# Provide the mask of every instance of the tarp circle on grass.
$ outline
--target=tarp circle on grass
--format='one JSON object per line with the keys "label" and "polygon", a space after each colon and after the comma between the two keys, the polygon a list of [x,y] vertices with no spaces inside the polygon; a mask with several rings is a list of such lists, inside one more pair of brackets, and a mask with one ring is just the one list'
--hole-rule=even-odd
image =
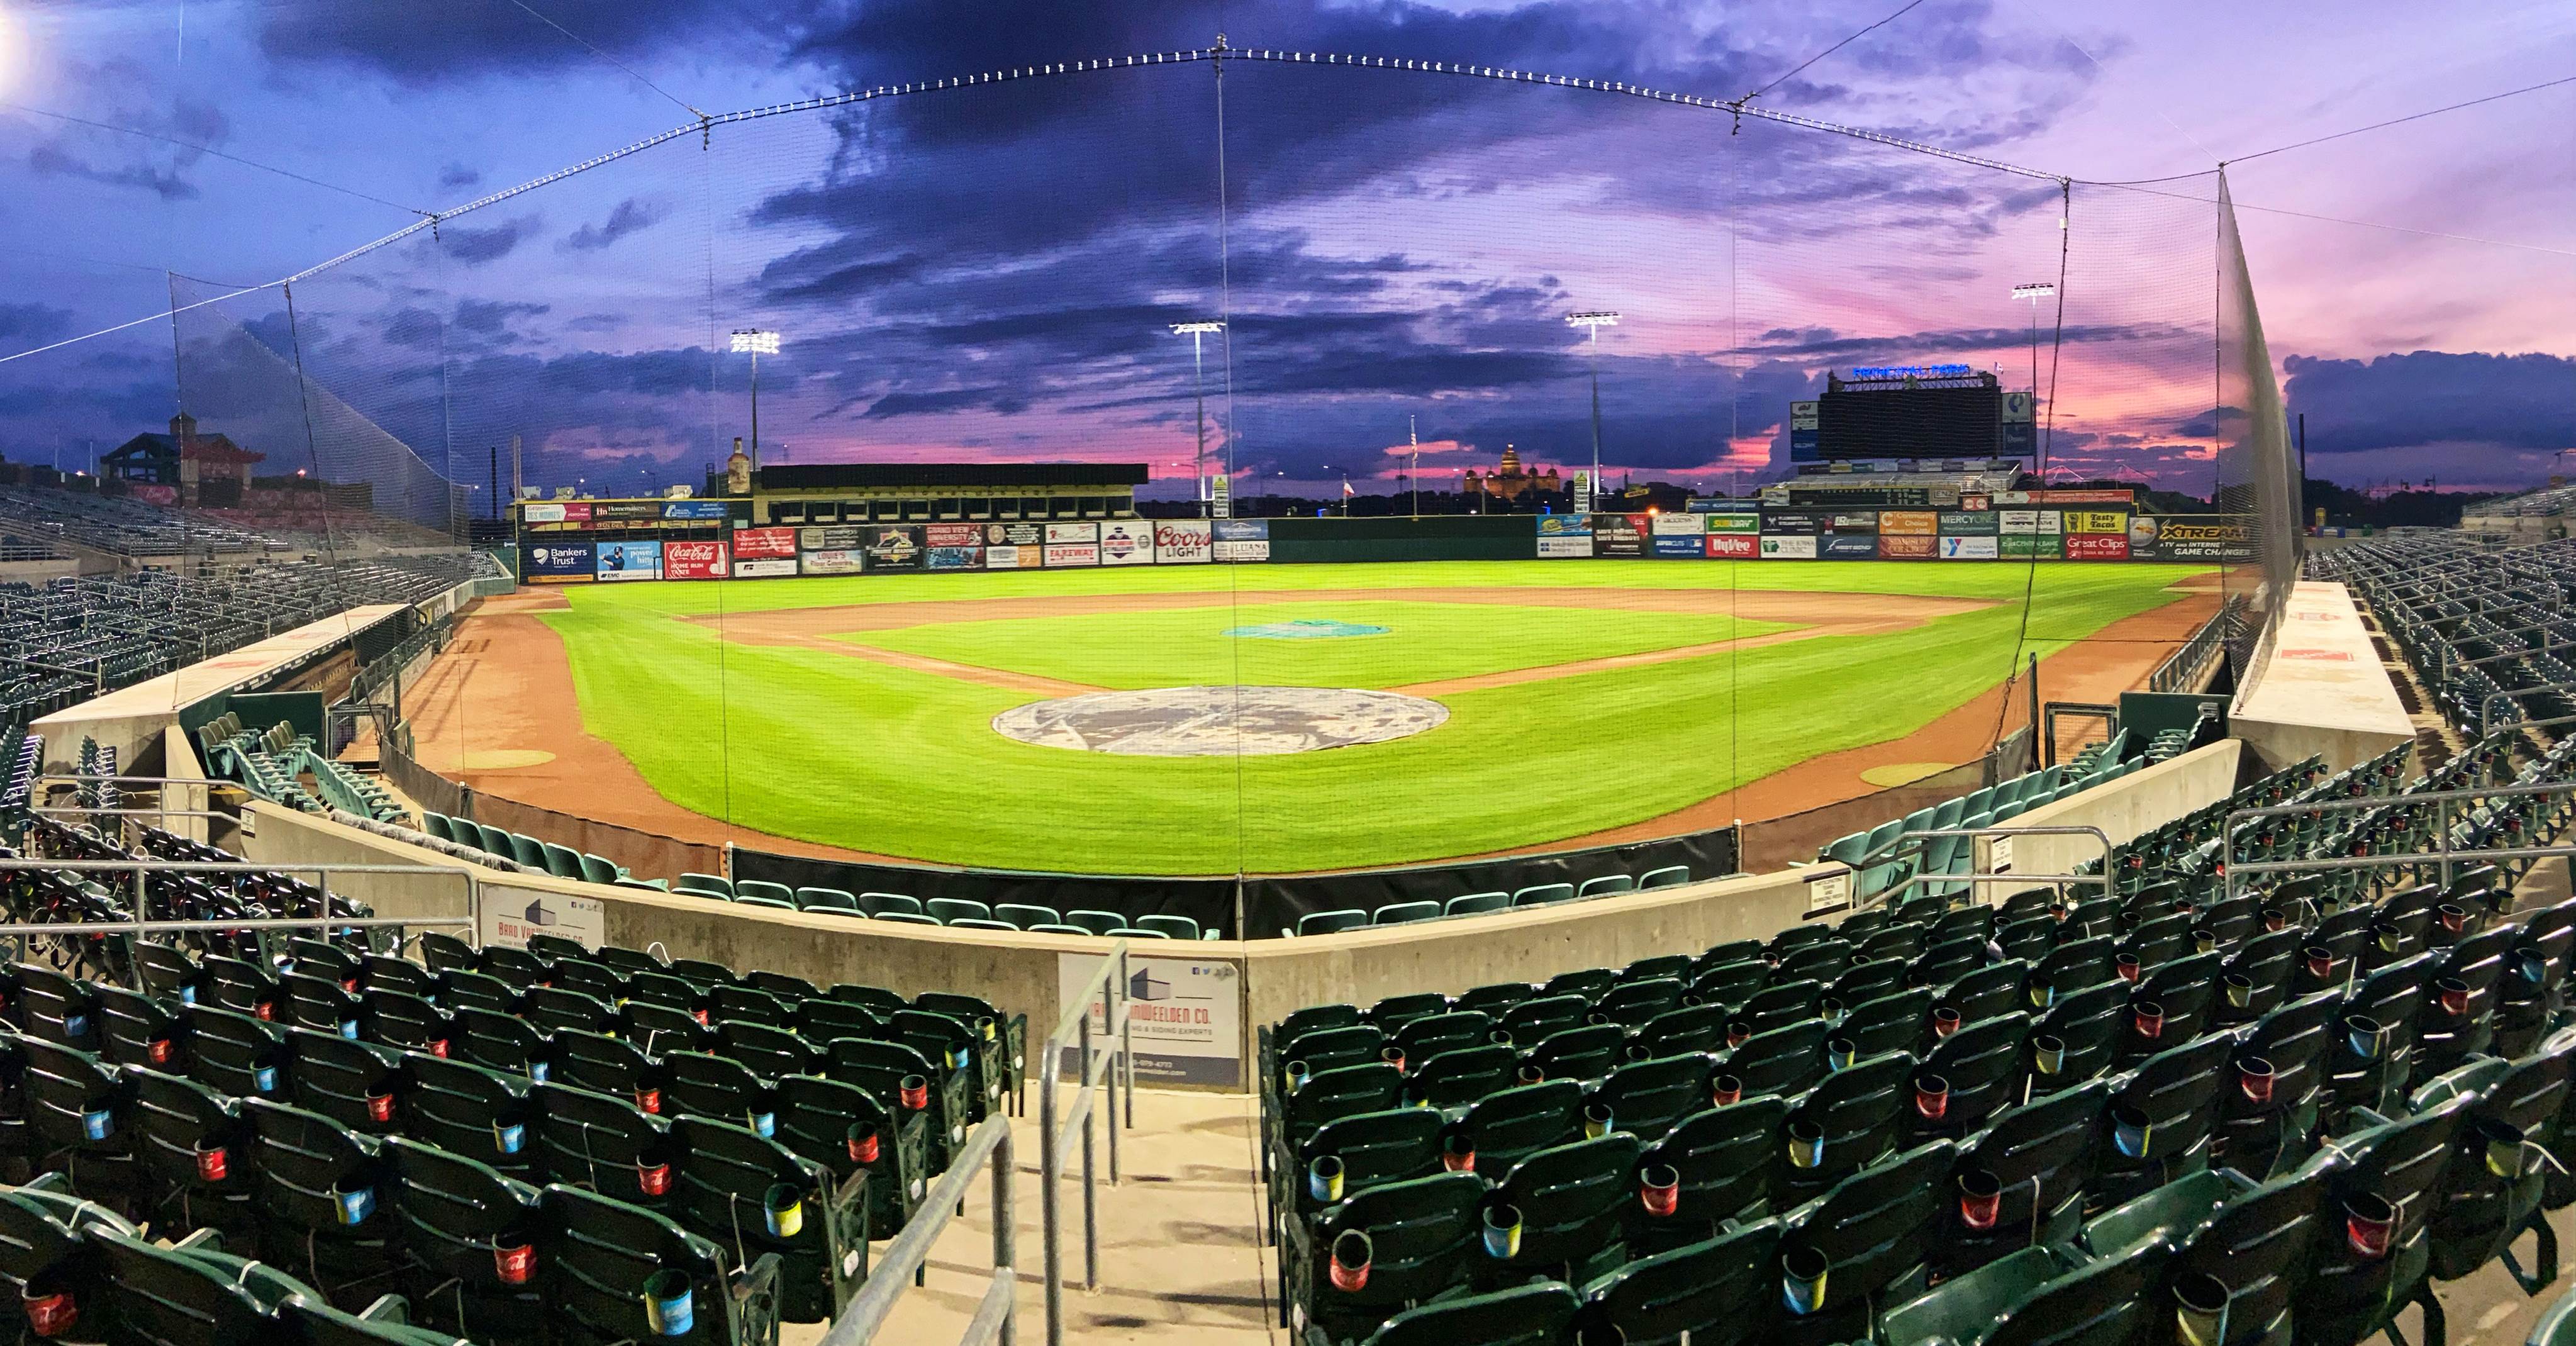
{"label": "tarp circle on grass", "polygon": [[991,726],[1004,736],[1034,745],[1123,755],[1168,756],[1280,755],[1389,741],[1435,729],[1449,717],[1448,708],[1434,701],[1382,691],[1318,687],[1192,686],[1187,687],[1091,693],[1024,704],[995,716]]}

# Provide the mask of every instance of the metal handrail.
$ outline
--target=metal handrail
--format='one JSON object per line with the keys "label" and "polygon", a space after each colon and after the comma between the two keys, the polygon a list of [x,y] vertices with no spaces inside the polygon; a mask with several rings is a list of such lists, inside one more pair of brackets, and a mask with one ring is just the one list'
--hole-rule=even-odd
{"label": "metal handrail", "polygon": [[[1108,1131],[1109,1183],[1120,1182],[1119,1131],[1133,1126],[1133,1059],[1130,1029],[1130,942],[1122,937],[1107,950],[1100,965],[1070,999],[1070,1005],[1044,1043],[1040,1099],[1040,1156],[1045,1325],[1047,1346],[1061,1346],[1063,1334],[1060,1184],[1079,1125],[1085,1264],[1084,1290],[1097,1289],[1099,1268],[1094,1151],[1094,1095],[1105,1088],[1110,1119]],[[1068,1036],[1078,1045],[1079,1083],[1070,1113],[1059,1118],[1057,1097]],[[1115,1046],[1096,1045],[1091,1011],[1099,1007],[1103,1033]],[[1122,1084],[1126,1102],[1124,1117],[1118,1112]]]}
{"label": "metal handrail", "polygon": [[1872,903],[1873,907],[1892,901],[1900,894],[1920,882],[1969,883],[1971,893],[1982,891],[1973,884],[2003,880],[2037,884],[2094,883],[2102,887],[2107,895],[2113,889],[2117,850],[2103,829],[2088,825],[2064,825],[2021,828],[2009,827],[1926,829],[1899,834],[1897,844],[1909,838],[1956,836],[1969,838],[2010,836],[2089,835],[2101,842],[2105,852],[2100,875],[2017,874],[2008,872],[1933,875],[1918,871],[1881,893]]}
{"label": "metal handrail", "polygon": [[2246,603],[2242,594],[2230,596],[2203,626],[2149,675],[2149,691],[2170,692],[2195,682],[2210,664],[2223,657],[2227,641],[2237,632]]}
{"label": "metal handrail", "polygon": [[993,1268],[977,1309],[960,1341],[960,1346],[1014,1346],[1016,1321],[1014,1147],[1008,1118],[997,1111],[971,1130],[944,1174],[934,1183],[838,1317],[829,1325],[817,1346],[867,1346],[926,1262],[940,1234],[960,1209],[973,1179],[988,1165],[992,1169],[993,1210],[992,1214]]}
{"label": "metal handrail", "polygon": [[[2450,844],[2453,803],[2501,798],[2524,798],[2576,794],[2576,781],[2513,784],[2393,795],[2376,795],[2231,810],[2227,815],[2220,836],[2224,891],[2230,899],[2238,894],[2240,875],[2311,870],[2371,868],[2381,864],[2438,864],[2441,881],[2446,885],[2453,879],[2453,865],[2461,860],[2536,858],[2576,854],[2576,847],[2491,849],[2472,852],[2455,850]],[[2238,819],[2397,808],[2423,804],[2437,806],[2436,834],[2441,844],[2439,851],[2395,856],[2339,857],[2238,862],[2233,853]]]}

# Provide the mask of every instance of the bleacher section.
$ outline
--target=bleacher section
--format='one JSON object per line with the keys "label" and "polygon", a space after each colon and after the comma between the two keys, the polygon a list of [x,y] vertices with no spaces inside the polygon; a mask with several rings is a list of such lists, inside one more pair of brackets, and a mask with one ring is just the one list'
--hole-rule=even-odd
{"label": "bleacher section", "polygon": [[2349,546],[2308,558],[2309,576],[2342,582],[2360,599],[2445,719],[2466,738],[2480,737],[2491,723],[2543,721],[2554,739],[2576,715],[2576,617],[2566,616],[2569,598],[2576,595],[2576,550],[2564,541],[2498,552],[2478,550],[2457,534],[2446,533]]}
{"label": "bleacher section", "polygon": [[[69,973],[30,961],[0,973],[7,1014],[0,1038],[0,1164],[21,1186],[0,1191],[0,1273],[33,1288],[27,1311],[103,1325],[162,1310],[198,1321],[164,1340],[366,1342],[608,1343],[656,1338],[747,1346],[776,1342],[776,1323],[826,1321],[867,1277],[869,1241],[900,1232],[969,1126],[1021,1096],[1027,1023],[972,997],[836,986],[540,936],[523,950],[377,928],[368,934],[192,933],[171,944],[104,937]],[[226,918],[312,909],[317,892],[281,875],[195,877],[154,873],[154,914]],[[106,888],[19,869],[8,882],[15,919],[121,919],[122,905]],[[46,857],[118,858],[129,854],[98,833],[36,820],[35,844]],[[143,829],[144,852],[169,859],[230,858],[169,833]]]}
{"label": "bleacher section", "polygon": [[134,499],[58,489],[0,486],[0,516],[12,530],[63,539],[81,545],[133,557],[284,552],[296,549],[293,542],[212,519],[170,510]]}

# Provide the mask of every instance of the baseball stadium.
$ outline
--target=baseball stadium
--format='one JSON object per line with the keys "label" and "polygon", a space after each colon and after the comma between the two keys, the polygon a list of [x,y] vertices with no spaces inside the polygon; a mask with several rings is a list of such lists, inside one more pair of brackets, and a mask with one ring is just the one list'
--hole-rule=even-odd
{"label": "baseball stadium", "polygon": [[[1259,1342],[1267,1346],[2307,1346],[2576,1345],[2557,1241],[2576,1234],[2576,745],[2574,486],[2490,492],[2445,526],[2330,524],[2305,427],[2330,362],[2267,339],[2257,275],[2301,272],[2239,221],[2353,222],[2236,201],[2230,167],[2109,181],[2046,166],[2048,141],[1922,119],[1759,54],[1772,86],[1556,69],[1591,48],[1482,22],[1350,23],[1405,53],[1229,44],[952,70],[708,113],[532,6],[516,7],[688,119],[512,181],[426,159],[452,204],[311,248],[273,281],[215,283],[172,264],[1,322],[0,425],[48,407],[79,462],[0,461],[0,1260],[24,1337],[119,1346],[812,1346]],[[1853,81],[1912,99],[1914,78],[1835,47]]]}

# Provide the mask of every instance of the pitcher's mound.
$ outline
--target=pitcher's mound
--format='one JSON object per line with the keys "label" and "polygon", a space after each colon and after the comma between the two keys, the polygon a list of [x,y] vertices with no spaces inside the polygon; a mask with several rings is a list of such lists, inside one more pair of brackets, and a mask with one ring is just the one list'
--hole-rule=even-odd
{"label": "pitcher's mound", "polygon": [[1445,723],[1450,711],[1438,702],[1382,691],[1312,687],[1194,686],[1190,687],[1092,693],[1025,704],[995,716],[991,726],[1004,736],[1034,745],[1126,755],[1171,756],[1276,755],[1388,741],[1424,732]]}

